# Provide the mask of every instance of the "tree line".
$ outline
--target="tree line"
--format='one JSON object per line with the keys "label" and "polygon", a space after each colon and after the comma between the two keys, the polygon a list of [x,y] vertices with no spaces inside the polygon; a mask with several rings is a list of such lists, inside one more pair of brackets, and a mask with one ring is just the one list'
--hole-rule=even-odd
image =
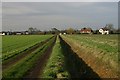
{"label": "tree line", "polygon": [[[47,31],[40,31],[40,30],[36,28],[30,27],[28,30],[29,34],[58,34],[62,33],[63,35],[63,33],[70,34],[81,34],[80,30],[72,28],[70,28],[63,30],[59,30],[56,28],[51,28],[51,30]],[[106,24],[105,27],[102,28],[105,28],[110,31],[108,32],[111,34],[120,34],[120,28],[116,29],[114,28],[113,24]],[[92,30],[92,28],[87,27],[85,27],[81,29],[85,29],[86,28],[91,30],[92,34],[100,34],[99,31],[100,30]]]}

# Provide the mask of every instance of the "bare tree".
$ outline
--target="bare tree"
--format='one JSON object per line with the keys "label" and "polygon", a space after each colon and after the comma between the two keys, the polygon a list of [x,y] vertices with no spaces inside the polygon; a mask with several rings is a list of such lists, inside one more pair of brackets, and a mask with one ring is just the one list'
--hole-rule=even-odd
{"label": "bare tree", "polygon": [[34,31],[34,28],[32,27],[31,26],[28,30],[28,31],[31,35]]}
{"label": "bare tree", "polygon": [[69,34],[74,34],[74,29],[72,28],[70,28],[65,31]]}
{"label": "bare tree", "polygon": [[107,28],[109,30],[114,30],[114,25],[112,24],[106,24],[105,28]]}

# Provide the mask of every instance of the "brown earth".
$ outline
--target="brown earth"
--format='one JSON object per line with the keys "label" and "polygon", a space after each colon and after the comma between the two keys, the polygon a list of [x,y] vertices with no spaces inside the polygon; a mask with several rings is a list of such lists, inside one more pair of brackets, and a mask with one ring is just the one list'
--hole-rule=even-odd
{"label": "brown earth", "polygon": [[28,55],[34,51],[38,48],[40,47],[50,40],[52,37],[46,40],[36,44],[28,49],[13,57],[9,59],[9,60],[2,63],[2,70],[6,69],[7,68],[21,60]]}
{"label": "brown earth", "polygon": [[76,79],[77,78],[81,80],[82,80],[85,79],[83,80],[95,79],[100,80],[100,79],[99,75],[95,72],[94,71],[94,70],[85,63],[82,59],[83,58],[81,58],[77,55],[78,54],[74,52],[69,44],[68,44],[60,37],[61,46],[62,46],[63,55],[65,56],[65,61],[64,59],[66,67],[70,75],[70,78],[74,79],[75,78]]}
{"label": "brown earth", "polygon": [[79,56],[79,59],[82,59],[85,63],[86,64],[90,67],[93,71],[94,72],[99,75],[99,77],[103,79],[104,78],[108,78],[113,80],[116,79],[114,80],[118,79],[118,74],[112,69],[108,66],[109,65],[105,63],[100,60],[96,57],[94,56],[96,55],[92,55],[92,53],[88,50],[86,49],[88,48],[82,48],[84,47],[77,44],[75,44],[75,43],[70,41],[70,40],[63,38],[63,39],[66,43],[67,44],[68,44],[73,51],[74,51],[77,56]]}
{"label": "brown earth", "polygon": [[36,63],[33,68],[30,69],[25,75],[23,79],[26,79],[24,80],[29,79],[41,79],[38,77],[42,74],[45,64],[46,64],[48,59],[49,59],[51,53],[54,45],[56,41],[56,37],[54,41],[52,44],[53,45],[51,45],[47,48],[43,54],[35,63]]}

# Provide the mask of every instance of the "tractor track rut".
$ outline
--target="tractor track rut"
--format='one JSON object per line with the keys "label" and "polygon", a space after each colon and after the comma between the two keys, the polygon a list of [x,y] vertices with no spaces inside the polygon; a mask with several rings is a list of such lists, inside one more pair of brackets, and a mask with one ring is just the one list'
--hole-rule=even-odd
{"label": "tractor track rut", "polygon": [[3,70],[16,63],[28,55],[34,51],[38,48],[45,44],[47,42],[52,38],[54,37],[52,37],[46,40],[36,44],[25,51],[24,51],[21,53],[17,55],[13,58],[12,58],[6,62],[2,63],[2,70]]}
{"label": "tractor track rut", "polygon": [[53,46],[54,46],[56,41],[56,36],[52,44],[53,45],[51,45],[44,51],[42,56],[36,61],[36,63],[33,68],[32,68],[27,72],[23,78],[24,80],[29,79],[34,79],[32,78],[37,79],[41,79],[39,78],[43,71],[46,63],[47,63],[47,61],[49,58],[52,52]]}

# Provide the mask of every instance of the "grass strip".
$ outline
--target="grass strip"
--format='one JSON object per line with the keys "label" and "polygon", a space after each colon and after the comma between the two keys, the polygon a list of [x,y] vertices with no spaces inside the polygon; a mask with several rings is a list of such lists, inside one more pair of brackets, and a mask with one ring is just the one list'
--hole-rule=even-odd
{"label": "grass strip", "polygon": [[53,51],[49,60],[48,61],[48,62],[45,68],[44,69],[42,76],[42,78],[54,78],[52,79],[59,78],[68,78],[69,76],[69,75],[66,69],[65,68],[64,56],[62,52],[60,42],[58,38],[58,36],[56,42],[56,43],[53,49]]}

